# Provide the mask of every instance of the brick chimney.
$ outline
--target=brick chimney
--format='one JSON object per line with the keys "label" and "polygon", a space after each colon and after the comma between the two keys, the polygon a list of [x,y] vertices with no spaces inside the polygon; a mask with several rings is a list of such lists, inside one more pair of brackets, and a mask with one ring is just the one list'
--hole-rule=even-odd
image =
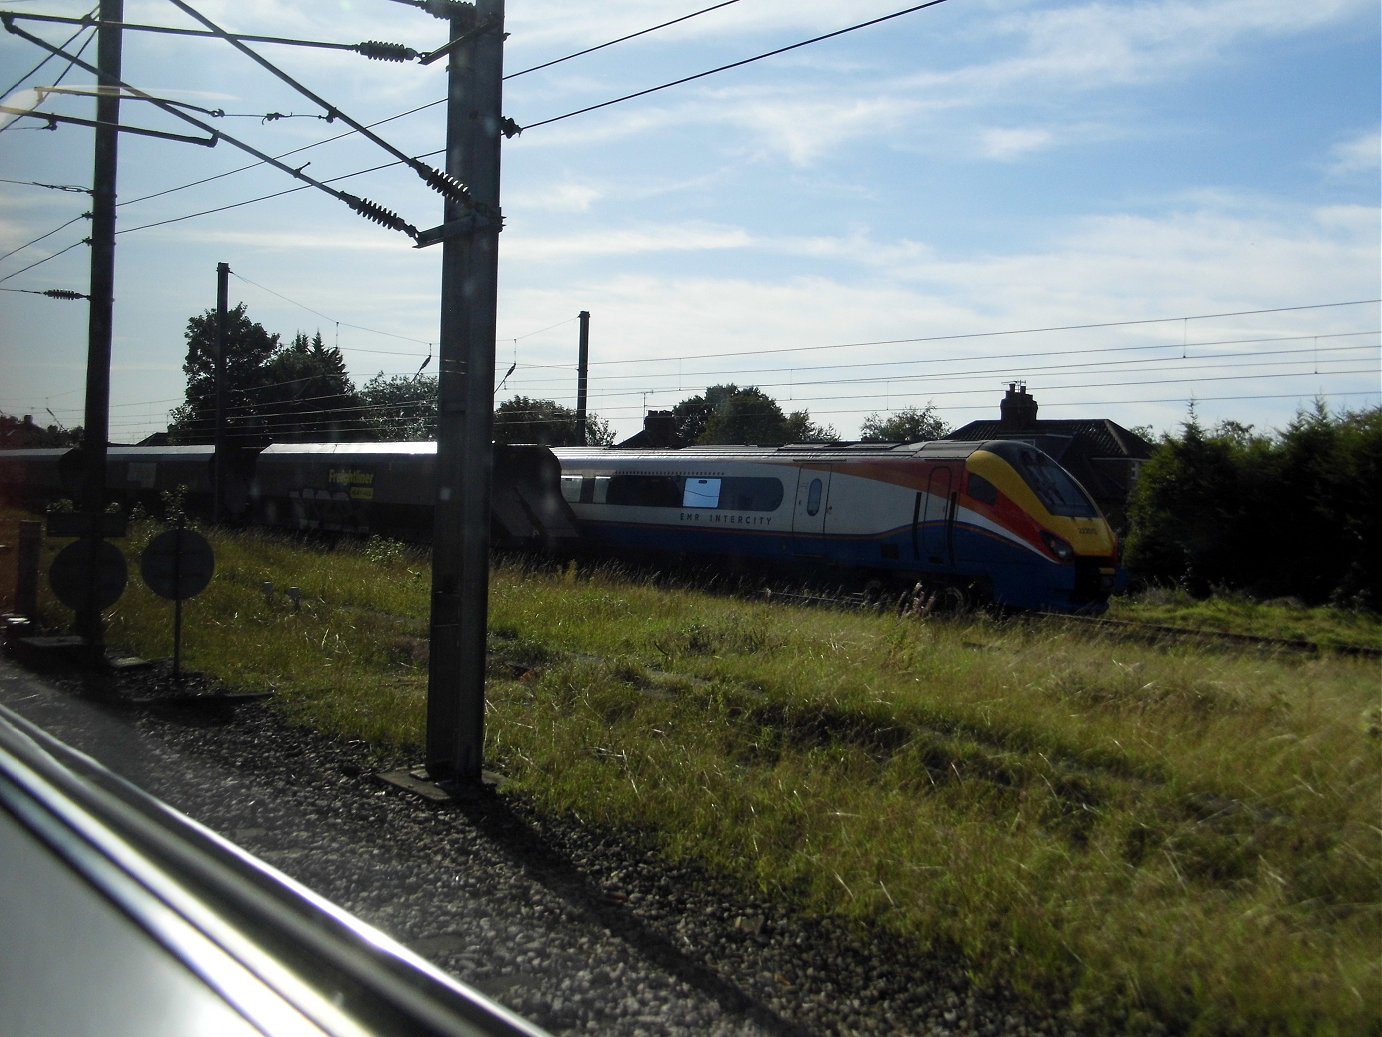
{"label": "brick chimney", "polygon": [[1035,427],[1038,407],[1034,398],[1027,393],[1025,384],[1013,382],[1009,384],[1005,397],[1000,406],[1000,424],[1003,429],[1019,430]]}
{"label": "brick chimney", "polygon": [[673,411],[652,411],[645,415],[644,421],[645,445],[658,448],[666,448],[680,446],[677,433],[677,422]]}

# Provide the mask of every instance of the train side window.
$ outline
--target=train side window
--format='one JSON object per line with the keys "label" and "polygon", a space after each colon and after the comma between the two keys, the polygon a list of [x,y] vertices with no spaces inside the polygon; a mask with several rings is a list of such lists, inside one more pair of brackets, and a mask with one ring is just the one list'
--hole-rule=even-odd
{"label": "train side window", "polygon": [[682,494],[678,479],[668,476],[624,475],[612,475],[609,480],[606,502],[611,505],[678,508],[682,503]]}
{"label": "train side window", "polygon": [[778,510],[785,495],[781,479],[764,477],[729,477],[723,479],[719,505],[722,509],[765,512]]}
{"label": "train side window", "polygon": [[978,502],[989,505],[996,505],[998,498],[998,490],[991,482],[982,476],[975,473],[970,473],[968,483],[968,491],[970,496]]}
{"label": "train side window", "polygon": [[685,483],[682,501],[682,508],[717,508],[721,500],[721,488],[722,480],[717,478],[688,478]]}
{"label": "train side window", "polygon": [[560,481],[561,491],[563,499],[569,503],[579,502],[581,495],[583,480],[581,476],[572,476],[562,475]]}
{"label": "train side window", "polygon": [[591,503],[595,502],[597,478],[587,476],[582,479],[580,490],[580,503]]}
{"label": "train side window", "polygon": [[814,478],[810,484],[807,497],[806,510],[808,515],[815,516],[820,510],[824,486],[822,478]]}

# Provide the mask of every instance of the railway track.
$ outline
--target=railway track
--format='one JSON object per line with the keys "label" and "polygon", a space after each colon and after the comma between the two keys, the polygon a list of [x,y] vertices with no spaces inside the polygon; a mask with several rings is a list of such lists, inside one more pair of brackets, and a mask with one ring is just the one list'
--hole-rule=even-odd
{"label": "railway track", "polygon": [[1302,639],[1278,638],[1132,621],[1048,613],[1036,613],[1040,618],[1059,622],[1069,626],[1083,626],[1132,638],[1139,638],[1150,641],[1173,641],[1245,646],[1267,650],[1313,655],[1332,654],[1365,658],[1382,658],[1382,648],[1360,645],[1316,642]]}
{"label": "railway track", "polygon": [[[1317,655],[1331,654],[1370,659],[1382,659],[1382,647],[1291,638],[1280,638],[1179,626],[1060,613],[1037,612],[1024,614],[1028,617],[1153,642],[1187,642],[1248,647],[1267,651]],[[760,592],[763,600],[777,603],[852,609],[883,609],[903,611],[910,603],[910,595],[903,593],[897,600],[866,591],[835,593],[767,589]]]}

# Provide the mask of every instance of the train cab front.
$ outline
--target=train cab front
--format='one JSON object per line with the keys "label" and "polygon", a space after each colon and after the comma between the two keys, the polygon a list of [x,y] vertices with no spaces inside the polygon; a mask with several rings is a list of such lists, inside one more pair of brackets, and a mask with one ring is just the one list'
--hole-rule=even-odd
{"label": "train cab front", "polygon": [[1078,481],[1044,452],[1020,441],[987,442],[971,459],[972,472],[1001,467],[1019,479],[1021,488],[1013,493],[1034,524],[1042,552],[1067,575],[1060,578],[1059,602],[1051,602],[1066,611],[1101,612],[1107,607],[1108,598],[1119,590],[1122,581],[1121,548],[1110,524]]}

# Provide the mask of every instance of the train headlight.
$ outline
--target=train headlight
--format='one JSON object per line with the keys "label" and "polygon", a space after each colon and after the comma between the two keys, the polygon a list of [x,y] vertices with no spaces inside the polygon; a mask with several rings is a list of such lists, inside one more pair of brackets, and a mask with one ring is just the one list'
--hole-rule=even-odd
{"label": "train headlight", "polygon": [[1072,546],[1065,540],[1047,531],[1043,531],[1041,535],[1043,540],[1047,547],[1060,562],[1071,562],[1075,556],[1075,552]]}

